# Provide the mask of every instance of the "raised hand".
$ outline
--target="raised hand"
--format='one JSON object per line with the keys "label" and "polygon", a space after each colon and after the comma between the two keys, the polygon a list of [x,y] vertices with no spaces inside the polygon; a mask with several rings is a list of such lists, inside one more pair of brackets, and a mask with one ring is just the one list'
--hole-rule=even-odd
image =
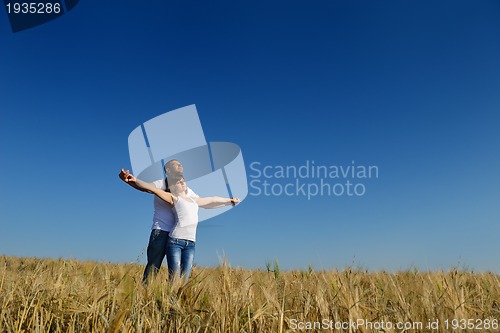
{"label": "raised hand", "polygon": [[129,170],[125,170],[122,168],[119,174],[120,175],[118,175],[121,180],[125,181],[127,173],[128,174],[129,174]]}
{"label": "raised hand", "polygon": [[129,173],[126,176],[125,180],[127,183],[130,182],[135,182],[137,181],[136,177]]}
{"label": "raised hand", "polygon": [[131,174],[130,174],[129,170],[125,170],[122,168],[118,176],[119,176],[120,180],[121,179],[125,182],[129,183],[130,182],[136,182],[136,177]]}

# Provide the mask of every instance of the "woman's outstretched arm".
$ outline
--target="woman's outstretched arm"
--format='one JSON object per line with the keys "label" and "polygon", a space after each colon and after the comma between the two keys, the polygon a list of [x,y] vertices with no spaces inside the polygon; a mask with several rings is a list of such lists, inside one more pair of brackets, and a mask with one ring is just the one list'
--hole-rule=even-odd
{"label": "woman's outstretched arm", "polygon": [[[118,176],[119,176],[120,179],[129,185],[137,190],[144,192],[146,192],[148,191],[143,188],[138,187],[135,182],[129,182],[128,183],[127,178],[130,174],[129,170],[125,170],[122,168]],[[152,183],[148,183],[150,184],[154,186],[154,184]]]}
{"label": "woman's outstretched arm", "polygon": [[209,209],[218,208],[226,206],[233,205],[233,206],[239,203],[241,199],[237,198],[226,198],[215,196],[211,196],[213,197],[206,197],[202,198],[198,197],[192,197],[193,200],[202,208]]}
{"label": "woman's outstretched arm", "polygon": [[172,194],[163,190],[156,188],[153,183],[149,183],[141,180],[129,173],[128,172],[124,180],[125,182],[138,189],[155,195],[166,202],[173,207],[174,205],[174,199]]}

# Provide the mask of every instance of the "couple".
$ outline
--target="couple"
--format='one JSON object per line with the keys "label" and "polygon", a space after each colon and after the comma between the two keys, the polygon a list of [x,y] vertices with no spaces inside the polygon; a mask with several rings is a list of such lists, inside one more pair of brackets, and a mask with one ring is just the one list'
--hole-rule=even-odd
{"label": "couple", "polygon": [[164,167],[167,178],[150,183],[141,180],[130,174],[128,170],[122,169],[119,176],[127,184],[140,191],[155,194],[153,224],[147,251],[148,262],[143,275],[143,283],[146,283],[151,273],[155,274],[161,266],[164,257],[166,254],[169,273],[169,277],[171,281],[180,273],[187,280],[191,272],[195,252],[196,230],[198,222],[198,207],[207,208],[217,208],[230,205],[235,205],[241,201],[237,198],[224,198],[216,196],[201,198],[188,188],[183,175],[183,165],[177,160],[169,160]]}

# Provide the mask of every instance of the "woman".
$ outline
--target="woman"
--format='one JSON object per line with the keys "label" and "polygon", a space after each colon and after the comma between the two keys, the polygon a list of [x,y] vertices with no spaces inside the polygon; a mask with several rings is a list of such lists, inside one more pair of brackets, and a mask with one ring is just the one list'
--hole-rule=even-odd
{"label": "woman", "polygon": [[166,191],[157,188],[153,185],[136,178],[129,173],[124,181],[129,182],[134,182],[137,186],[167,202],[174,210],[176,217],[176,223],[169,235],[170,236],[167,245],[167,258],[169,273],[169,279],[172,280],[179,274],[184,275],[186,282],[191,272],[195,251],[196,231],[198,223],[198,207],[207,208],[217,208],[231,205],[235,205],[241,201],[237,198],[224,198],[216,196],[202,198],[198,197],[188,197],[186,181],[182,175],[178,175],[168,178],[168,186]]}

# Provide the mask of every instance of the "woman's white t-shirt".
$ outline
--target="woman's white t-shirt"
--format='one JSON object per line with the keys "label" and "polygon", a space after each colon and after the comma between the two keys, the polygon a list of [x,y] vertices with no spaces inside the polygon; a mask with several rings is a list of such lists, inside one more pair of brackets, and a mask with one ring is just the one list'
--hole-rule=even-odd
{"label": "woman's white t-shirt", "polygon": [[195,242],[196,238],[196,231],[198,223],[198,205],[193,199],[189,197],[185,198],[179,196],[178,199],[174,206],[173,210],[175,211],[176,223],[174,227],[170,233],[170,237],[181,239],[188,240]]}
{"label": "woman's white t-shirt", "polygon": [[[172,208],[168,203],[154,195],[154,211],[152,229],[158,229],[169,232],[172,230],[176,223],[175,215]],[[153,182],[156,188],[166,190],[165,180],[158,180]],[[199,196],[195,193],[188,187],[187,190],[188,191],[187,196],[190,197],[197,197]]]}

